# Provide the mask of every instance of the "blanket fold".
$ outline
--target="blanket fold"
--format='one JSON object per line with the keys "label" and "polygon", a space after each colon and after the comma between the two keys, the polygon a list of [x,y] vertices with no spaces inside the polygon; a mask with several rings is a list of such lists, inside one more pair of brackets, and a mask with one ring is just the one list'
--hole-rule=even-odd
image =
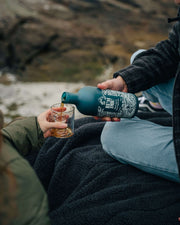
{"label": "blanket fold", "polygon": [[49,214],[53,225],[174,225],[179,224],[178,219],[180,215],[180,185],[160,178],[143,172],[128,165],[122,164],[113,159],[103,151],[100,141],[100,135],[105,123],[100,121],[96,121],[90,117],[75,120],[75,135],[67,139],[48,138],[46,142],[33,162],[33,166],[48,194],[50,210]]}

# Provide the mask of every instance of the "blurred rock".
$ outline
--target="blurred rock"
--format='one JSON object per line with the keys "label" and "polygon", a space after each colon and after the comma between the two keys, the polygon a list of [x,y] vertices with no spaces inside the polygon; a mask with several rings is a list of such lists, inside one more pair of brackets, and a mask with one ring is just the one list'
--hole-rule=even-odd
{"label": "blurred rock", "polygon": [[171,25],[167,24],[167,17],[176,16],[177,9],[173,1],[165,0],[154,1],[150,0],[82,0],[7,0],[0,0],[0,50],[0,70],[4,72],[8,72],[17,74],[20,81],[75,81],[82,81],[86,83],[96,83],[96,79],[107,67],[112,66],[114,71],[123,67],[129,64],[129,58],[132,52],[140,48],[147,48],[152,46],[157,42],[167,37],[168,31]]}

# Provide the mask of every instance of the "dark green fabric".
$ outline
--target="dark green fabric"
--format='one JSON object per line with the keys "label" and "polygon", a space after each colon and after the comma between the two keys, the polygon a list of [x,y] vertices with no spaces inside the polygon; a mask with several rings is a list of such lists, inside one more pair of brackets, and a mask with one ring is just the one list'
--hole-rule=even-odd
{"label": "dark green fabric", "polygon": [[35,117],[18,120],[12,123],[8,126],[2,130],[3,138],[2,152],[3,162],[11,171],[15,177],[17,185],[16,194],[16,202],[17,206],[18,214],[17,218],[10,223],[10,225],[46,225],[50,224],[48,213],[48,207],[47,196],[45,191],[31,166],[22,156],[30,152],[39,150],[43,142],[43,136]]}
{"label": "dark green fabric", "polygon": [[2,132],[6,142],[9,142],[9,144],[13,145],[16,149],[21,155],[25,155],[30,153],[30,151],[38,151],[42,145],[44,141],[43,134],[40,128],[36,117],[31,117],[27,118],[19,119],[11,123],[6,127],[2,129]]}

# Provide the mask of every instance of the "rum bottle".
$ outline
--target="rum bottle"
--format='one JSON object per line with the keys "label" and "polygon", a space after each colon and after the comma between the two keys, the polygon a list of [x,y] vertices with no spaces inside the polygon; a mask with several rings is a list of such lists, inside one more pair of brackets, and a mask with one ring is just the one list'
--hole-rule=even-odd
{"label": "rum bottle", "polygon": [[133,117],[136,113],[138,109],[138,100],[136,96],[134,94],[117,91],[111,90],[110,89],[102,90],[96,87],[89,86],[85,86],[78,91],[78,93],[63,92],[61,99],[63,103],[66,103],[75,104],[77,108],[82,114],[95,116],[102,117],[112,117],[125,118],[129,118]]}

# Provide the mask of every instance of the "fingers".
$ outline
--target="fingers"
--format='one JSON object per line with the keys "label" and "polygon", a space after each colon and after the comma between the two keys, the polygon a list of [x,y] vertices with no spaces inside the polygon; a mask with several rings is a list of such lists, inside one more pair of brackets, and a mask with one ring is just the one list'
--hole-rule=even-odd
{"label": "fingers", "polygon": [[67,124],[62,122],[47,122],[46,125],[47,129],[56,128],[67,128]]}
{"label": "fingers", "polygon": [[[42,113],[38,116],[38,122],[42,131],[44,132],[42,133],[48,132],[46,131],[52,128],[66,128],[67,126],[67,124],[63,122],[52,122],[51,117],[50,119],[51,111],[52,110],[48,110]],[[68,119],[64,120],[67,121],[67,120]]]}
{"label": "fingers", "polygon": [[55,111],[58,112],[64,112],[66,109],[66,107],[55,107],[51,109]]}
{"label": "fingers", "polygon": [[105,89],[112,89],[113,87],[113,80],[107,80],[107,81],[97,84],[97,87],[104,90]]}
{"label": "fingers", "polygon": [[98,84],[97,83],[97,87],[104,90],[105,89],[117,90],[118,91],[128,92],[127,86],[125,82],[121,76],[116,77],[118,78],[111,79]]}
{"label": "fingers", "polygon": [[44,114],[47,121],[49,121],[51,113],[51,109],[49,109],[44,113],[46,114]]}
{"label": "fingers", "polygon": [[51,131],[49,130],[45,132],[44,133],[43,135],[44,137],[45,138],[52,136]]}
{"label": "fingers", "polygon": [[120,118],[112,118],[111,121],[118,122],[120,121]]}
{"label": "fingers", "polygon": [[119,122],[120,120],[120,118],[116,118],[104,117],[100,117],[94,116],[94,119],[99,120],[106,121],[106,122],[110,121],[115,122]]}
{"label": "fingers", "polygon": [[92,117],[96,120],[102,119],[98,117],[96,117],[98,116],[94,116]]}
{"label": "fingers", "polygon": [[94,116],[94,119],[98,120],[107,121],[111,121],[111,118],[109,117],[100,117]]}
{"label": "fingers", "polygon": [[62,122],[50,122],[46,121],[45,123],[44,121],[44,130],[43,134],[44,138],[46,138],[52,136],[51,129],[55,128],[58,129],[62,129],[67,128],[67,124]]}

